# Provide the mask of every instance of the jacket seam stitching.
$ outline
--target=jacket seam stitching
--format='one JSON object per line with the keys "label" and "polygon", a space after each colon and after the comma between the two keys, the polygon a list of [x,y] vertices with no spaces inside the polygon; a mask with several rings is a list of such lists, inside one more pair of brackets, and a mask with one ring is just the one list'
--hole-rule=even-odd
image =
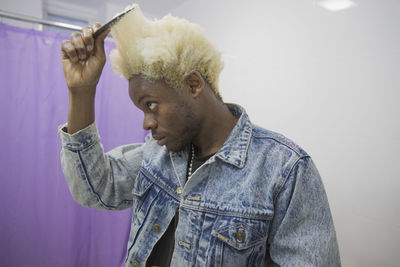
{"label": "jacket seam stitching", "polygon": [[283,180],[282,183],[279,184],[274,197],[274,202],[276,202],[276,200],[280,194],[282,189],[287,182],[288,180],[288,178],[292,172],[294,168],[298,165],[299,161],[305,158],[310,158],[310,156],[306,155],[307,156],[302,156],[297,159],[293,164],[290,169],[290,170],[287,175]]}
{"label": "jacket seam stitching", "polygon": [[179,186],[183,188],[183,187],[181,183],[180,178],[176,170],[174,162],[172,158],[172,156],[171,151],[169,154],[171,163],[176,177],[178,181],[179,185]]}
{"label": "jacket seam stitching", "polygon": [[256,138],[271,139],[287,147],[291,150],[295,152],[299,157],[305,157],[310,155],[308,155],[304,153],[302,153],[297,149],[295,147],[291,146],[290,145],[285,143],[274,137],[268,136],[262,137],[264,136],[257,136],[257,134],[253,134],[254,137]]}
{"label": "jacket seam stitching", "polygon": [[145,176],[149,179],[155,184],[157,185],[168,194],[170,195],[179,202],[180,200],[180,198],[176,197],[175,192],[171,190],[169,186],[165,186],[164,184],[158,182],[158,180],[153,177],[146,169],[147,168],[141,168],[142,171]]}
{"label": "jacket seam stitching", "polygon": [[273,215],[249,215],[238,212],[224,211],[220,211],[208,208],[196,206],[193,206],[183,203],[182,202],[181,207],[187,208],[193,210],[209,212],[213,214],[229,216],[237,216],[242,218],[255,219],[268,220],[272,219]]}
{"label": "jacket seam stitching", "polygon": [[[160,193],[161,192],[161,188],[157,193],[152,202],[150,206],[147,210],[145,214],[144,219],[137,231],[135,238],[135,239],[132,240],[132,243],[127,252],[127,257],[125,261],[126,264],[126,260],[127,261],[131,251],[137,240],[137,239],[141,232],[145,224],[145,221],[147,217],[148,219],[148,215],[150,211],[153,206],[156,199]],[[134,216],[133,213],[132,216]]]}
{"label": "jacket seam stitching", "polygon": [[247,140],[246,147],[243,151],[242,149],[242,158],[240,166],[242,168],[244,167],[245,163],[247,160],[248,151],[253,134],[253,128],[251,124],[249,126],[249,132]]}
{"label": "jacket seam stitching", "polygon": [[64,147],[70,151],[74,152],[78,152],[79,154],[79,152],[87,149],[95,145],[98,140],[94,140],[90,142],[86,145],[81,146],[83,147],[75,148],[71,148],[69,144],[64,145]]}
{"label": "jacket seam stitching", "polygon": [[131,200],[121,200],[119,204],[116,206],[110,205],[105,203],[102,199],[97,191],[96,192],[91,182],[85,165],[81,156],[81,155],[80,151],[77,151],[78,156],[82,167],[84,172],[85,177],[91,190],[96,196],[101,205],[105,206],[105,207],[110,209],[114,209],[118,208],[121,204],[121,203],[126,202],[126,201],[131,202]]}

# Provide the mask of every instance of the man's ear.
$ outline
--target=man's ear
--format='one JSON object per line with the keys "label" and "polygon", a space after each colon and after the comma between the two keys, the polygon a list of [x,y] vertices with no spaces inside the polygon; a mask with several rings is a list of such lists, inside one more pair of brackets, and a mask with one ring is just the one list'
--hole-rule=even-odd
{"label": "man's ear", "polygon": [[191,95],[196,98],[201,93],[204,88],[205,84],[205,82],[203,78],[199,72],[194,70],[191,70],[185,77],[184,84],[185,82],[185,87],[187,87]]}

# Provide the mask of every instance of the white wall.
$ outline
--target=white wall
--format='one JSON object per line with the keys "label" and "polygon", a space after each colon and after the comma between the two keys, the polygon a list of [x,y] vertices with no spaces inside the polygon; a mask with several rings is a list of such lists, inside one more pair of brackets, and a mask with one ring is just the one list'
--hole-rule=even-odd
{"label": "white wall", "polygon": [[400,177],[398,173],[400,142],[399,104],[400,66],[400,37],[398,29],[400,25],[400,2],[396,0],[371,0],[357,1],[357,7],[334,13],[320,8],[311,0],[285,0],[275,1],[189,0],[170,13],[186,18],[203,26],[207,34],[225,54],[225,68],[222,75],[220,85],[224,100],[239,103],[246,108],[253,122],[275,131],[281,132],[298,143],[310,153],[320,170],[330,202],[339,241],[343,266],[400,266],[400,208],[397,192],[400,188]]}
{"label": "white wall", "polygon": [[[1,10],[19,14],[21,14],[38,18],[42,18],[42,0],[19,1],[17,0],[1,0],[0,5]],[[12,25],[20,27],[39,29],[42,27],[40,25],[8,19],[0,17],[0,22],[6,23]]]}

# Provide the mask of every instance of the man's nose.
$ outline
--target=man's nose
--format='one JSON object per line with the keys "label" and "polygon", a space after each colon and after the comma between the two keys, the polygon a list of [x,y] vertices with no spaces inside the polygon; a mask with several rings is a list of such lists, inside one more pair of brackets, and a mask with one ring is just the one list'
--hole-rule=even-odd
{"label": "man's nose", "polygon": [[156,128],[157,126],[157,122],[152,115],[146,115],[145,113],[143,121],[143,126],[144,130],[152,130]]}

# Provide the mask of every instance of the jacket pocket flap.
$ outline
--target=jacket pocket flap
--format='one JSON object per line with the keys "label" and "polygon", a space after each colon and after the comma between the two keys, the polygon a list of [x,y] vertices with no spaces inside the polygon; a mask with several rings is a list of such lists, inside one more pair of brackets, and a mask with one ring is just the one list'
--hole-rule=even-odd
{"label": "jacket pocket flap", "polygon": [[148,180],[148,179],[140,170],[134,182],[132,191],[133,195],[139,196],[139,197],[143,195],[151,186],[153,183],[152,181]]}
{"label": "jacket pocket flap", "polygon": [[240,218],[233,218],[226,220],[218,220],[217,224],[218,226],[212,230],[212,235],[234,248],[240,250],[249,248],[258,244],[266,241],[267,237],[267,229],[268,225],[266,221],[258,220],[252,220]]}

